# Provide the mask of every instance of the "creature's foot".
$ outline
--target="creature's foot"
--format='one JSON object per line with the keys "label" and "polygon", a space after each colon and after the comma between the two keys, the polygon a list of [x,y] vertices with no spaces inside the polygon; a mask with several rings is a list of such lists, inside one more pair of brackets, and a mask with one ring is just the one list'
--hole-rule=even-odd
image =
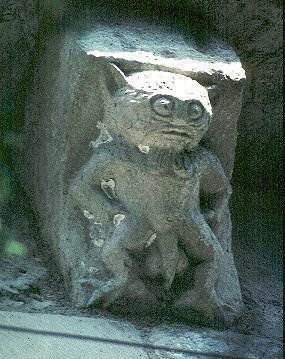
{"label": "creature's foot", "polygon": [[116,300],[121,294],[125,286],[126,282],[121,280],[112,280],[98,288],[93,291],[91,297],[88,299],[87,304],[88,307],[93,306],[100,306],[104,308],[105,308]]}
{"label": "creature's foot", "polygon": [[208,290],[210,291],[203,290],[194,289],[184,292],[179,299],[175,301],[173,306],[175,310],[186,314],[188,310],[190,313],[194,311],[201,314],[205,319],[212,321],[217,320],[225,322],[224,304],[219,300],[214,290]]}
{"label": "creature's foot", "polygon": [[151,292],[143,282],[139,278],[129,282],[124,291],[124,298],[123,303],[129,307],[127,308],[132,308],[132,311],[147,312],[152,312],[155,308],[159,306],[160,304],[155,294]]}

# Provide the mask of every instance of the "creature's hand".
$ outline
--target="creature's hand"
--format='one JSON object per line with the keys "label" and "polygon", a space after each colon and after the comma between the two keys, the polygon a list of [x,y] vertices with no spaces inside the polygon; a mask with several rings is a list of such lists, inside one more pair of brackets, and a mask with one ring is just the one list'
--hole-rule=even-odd
{"label": "creature's hand", "polygon": [[204,213],[204,217],[211,227],[215,226],[220,223],[227,207],[228,206],[229,198],[232,192],[231,188],[232,187],[228,184],[226,188],[222,191],[215,194],[212,199],[210,208],[205,211]]}

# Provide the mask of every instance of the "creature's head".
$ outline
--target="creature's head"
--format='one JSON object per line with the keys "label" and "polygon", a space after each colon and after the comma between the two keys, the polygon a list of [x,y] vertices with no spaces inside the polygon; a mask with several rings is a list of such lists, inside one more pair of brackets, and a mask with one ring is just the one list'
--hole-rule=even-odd
{"label": "creature's head", "polygon": [[111,64],[113,75],[116,79],[116,84],[117,88],[113,92],[112,101],[109,107],[106,111],[104,122],[108,129],[124,138],[129,143],[139,146],[143,146],[150,148],[168,149],[172,151],[180,151],[186,148],[190,149],[196,146],[207,132],[212,114],[211,106],[207,90],[202,85],[186,76],[162,71],[144,71],[133,74],[127,77],[115,66]]}

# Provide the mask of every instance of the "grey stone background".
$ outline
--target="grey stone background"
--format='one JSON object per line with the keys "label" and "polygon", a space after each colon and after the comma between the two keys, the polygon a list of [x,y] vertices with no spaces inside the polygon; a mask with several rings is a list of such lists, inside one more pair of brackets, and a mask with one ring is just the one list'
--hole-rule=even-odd
{"label": "grey stone background", "polygon": [[[280,336],[281,325],[280,314],[281,302],[282,222],[282,129],[282,74],[282,9],[280,1],[262,0],[207,0],[190,0],[128,1],[129,8],[124,1],[112,0],[107,3],[120,12],[131,13],[139,17],[146,15],[154,21],[167,22],[174,21],[175,26],[181,27],[187,37],[187,32],[193,33],[202,41],[213,31],[231,44],[238,53],[245,68],[248,79],[244,95],[243,105],[239,125],[239,133],[233,181],[232,213],[234,229],[234,247],[238,269],[242,278],[243,292],[246,301],[254,310],[248,312],[248,321],[243,320],[239,328],[249,333],[254,326],[254,333]],[[21,154],[21,132],[26,97],[41,48],[49,34],[60,29],[60,23],[69,21],[83,5],[81,1],[7,0],[0,0],[0,149],[1,175],[5,164],[5,173],[14,173],[13,156]],[[22,192],[19,184],[14,186],[15,202],[11,200],[12,207],[9,211],[10,222],[14,225],[14,219],[19,217],[19,211],[26,206],[25,196],[20,208]],[[17,182],[17,175],[10,174],[11,182]],[[0,198],[0,218],[4,206]]]}
{"label": "grey stone background", "polygon": [[[244,101],[239,126],[239,136],[234,184],[253,189],[260,188],[263,192],[266,188],[276,192],[275,202],[279,202],[277,194],[281,180],[282,116],[282,64],[282,10],[280,1],[260,0],[253,1],[219,0],[179,0],[172,2],[167,0],[151,1],[129,1],[125,4],[121,1],[108,1],[109,6],[138,16],[151,15],[154,20],[165,22],[172,18],[176,19],[177,25],[195,31],[202,39],[209,31],[214,31],[229,42],[238,53],[246,70],[248,82],[244,96]],[[0,65],[1,77],[0,82],[1,150],[1,157],[7,157],[8,151],[2,152],[3,140],[6,130],[19,130],[22,124],[24,103],[33,65],[36,60],[38,47],[43,43],[51,28],[55,31],[56,23],[67,20],[76,7],[82,8],[89,1],[63,1],[55,0],[47,2],[40,0],[0,0]],[[12,140],[6,133],[5,142],[7,147]]]}

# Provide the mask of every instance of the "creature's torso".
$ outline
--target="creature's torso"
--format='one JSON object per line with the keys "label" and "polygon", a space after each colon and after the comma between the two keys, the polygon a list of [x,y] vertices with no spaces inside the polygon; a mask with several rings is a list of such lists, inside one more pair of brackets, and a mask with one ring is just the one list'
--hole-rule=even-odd
{"label": "creature's torso", "polygon": [[[150,165],[144,162],[132,161],[131,157],[113,154],[107,160],[94,157],[94,161],[98,161],[94,168],[96,168],[96,181],[99,185],[104,181],[114,180],[115,186],[115,190],[114,207],[119,206],[121,211],[137,218],[159,228],[165,228],[175,226],[182,222],[187,212],[198,210],[199,204],[199,171],[190,172],[182,168],[177,168],[174,164],[168,168],[160,168],[159,162],[156,168],[154,162]],[[148,156],[143,154],[141,156]]]}

